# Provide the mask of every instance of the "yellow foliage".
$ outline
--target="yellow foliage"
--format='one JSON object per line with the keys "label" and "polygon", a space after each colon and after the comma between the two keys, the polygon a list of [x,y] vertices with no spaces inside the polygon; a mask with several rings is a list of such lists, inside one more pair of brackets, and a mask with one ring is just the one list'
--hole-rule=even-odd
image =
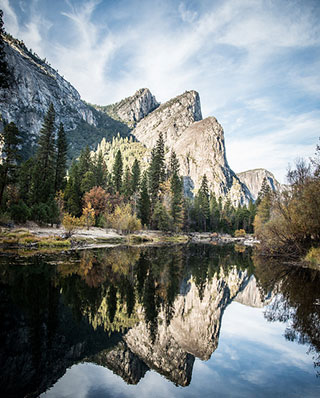
{"label": "yellow foliage", "polygon": [[83,221],[89,231],[90,226],[94,225],[95,221],[95,211],[92,206],[90,201],[83,209]]}
{"label": "yellow foliage", "polygon": [[62,223],[63,226],[66,231],[67,235],[70,236],[78,229],[82,227],[83,227],[83,219],[79,218],[73,216],[68,213],[65,213],[63,218]]}
{"label": "yellow foliage", "polygon": [[236,238],[237,237],[245,237],[246,233],[244,229],[240,229],[236,230],[234,234]]}
{"label": "yellow foliage", "polygon": [[107,225],[117,230],[125,233],[129,233],[135,231],[141,230],[142,228],[141,221],[137,218],[136,214],[132,214],[132,210],[130,204],[122,205],[117,205],[113,213],[105,215]]}

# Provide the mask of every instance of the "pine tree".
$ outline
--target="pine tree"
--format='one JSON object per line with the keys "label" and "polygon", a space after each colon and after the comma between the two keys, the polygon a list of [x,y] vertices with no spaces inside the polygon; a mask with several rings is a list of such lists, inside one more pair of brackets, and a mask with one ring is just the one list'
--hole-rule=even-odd
{"label": "pine tree", "polygon": [[204,231],[206,231],[207,230],[210,213],[209,195],[208,182],[206,175],[204,175],[202,179],[200,188],[198,194],[199,212],[200,222],[202,225]]}
{"label": "pine tree", "polygon": [[81,215],[82,207],[82,194],[80,180],[79,166],[77,162],[73,161],[70,168],[69,177],[66,187],[64,196],[65,204],[65,208],[67,212],[74,216],[78,217]]}
{"label": "pine tree", "polygon": [[211,192],[210,199],[210,222],[211,228],[212,230],[217,232],[219,229],[220,220],[220,216],[219,205],[216,199],[215,193]]}
{"label": "pine tree", "polygon": [[89,146],[86,146],[81,152],[79,157],[78,166],[78,172],[80,183],[81,195],[83,195],[86,191],[87,186],[87,182],[85,183],[84,184],[83,179],[88,179],[88,174],[86,173],[90,172],[91,177],[90,181],[93,181],[93,162],[91,158],[91,155]]}
{"label": "pine tree", "polygon": [[30,205],[32,201],[32,197],[31,194],[32,190],[33,172],[35,165],[35,159],[33,158],[29,158],[26,162],[22,163],[22,164],[19,171],[18,182],[19,194],[21,199],[28,205]]}
{"label": "pine tree", "polygon": [[132,181],[132,192],[134,193],[139,191],[140,179],[140,172],[141,174],[139,160],[135,159],[132,168],[132,178],[131,183]]}
{"label": "pine tree", "polygon": [[64,189],[66,183],[65,178],[66,174],[67,152],[68,147],[67,143],[66,136],[63,125],[61,122],[58,132],[57,141],[57,151],[56,162],[55,185],[55,192],[59,191]]}
{"label": "pine tree", "polygon": [[36,155],[36,163],[33,175],[33,203],[45,203],[50,195],[54,195],[55,183],[55,134],[54,130],[55,114],[52,102],[44,119],[43,125],[41,129],[38,143],[38,147]]}
{"label": "pine tree", "polygon": [[141,184],[140,195],[138,203],[138,208],[139,218],[140,218],[143,225],[147,225],[148,227],[150,220],[150,210],[151,206],[150,199],[148,192],[148,186],[147,175],[148,174],[144,173]]}
{"label": "pine tree", "polygon": [[121,192],[122,184],[123,166],[122,157],[120,149],[119,149],[116,155],[115,161],[113,167],[113,183],[115,191],[120,193]]}
{"label": "pine tree", "polygon": [[132,176],[129,167],[127,165],[124,177],[122,190],[124,195],[126,199],[130,199],[130,198],[132,194]]}
{"label": "pine tree", "polygon": [[151,194],[151,198],[153,207],[158,198],[161,184],[165,179],[165,171],[164,148],[164,142],[162,133],[160,133],[156,144],[151,153],[151,160],[149,168],[149,186]]}
{"label": "pine tree", "polygon": [[181,177],[177,173],[178,168],[174,169],[170,184],[172,198],[171,201],[171,214],[173,222],[174,228],[177,230],[181,230],[183,223],[184,216],[183,207],[183,181]]}
{"label": "pine tree", "polygon": [[15,124],[12,122],[5,126],[2,134],[3,136],[3,144],[1,158],[2,156],[2,163],[0,169],[0,205],[2,204],[3,196],[5,189],[8,184],[15,183],[17,178],[17,164],[20,158],[19,150],[19,146],[21,142],[21,139],[19,131]]}
{"label": "pine tree", "polygon": [[106,165],[101,151],[99,151],[95,158],[93,166],[93,175],[94,173],[95,186],[99,186],[105,189],[107,185],[107,180],[108,178]]}
{"label": "pine tree", "polygon": [[4,11],[0,10],[0,88],[5,89],[9,88],[12,86],[13,82],[13,74],[9,67],[9,66],[6,60],[5,45],[3,38],[3,36],[5,33],[3,26],[3,12]]}
{"label": "pine tree", "polygon": [[180,169],[179,161],[174,150],[173,152],[173,149],[170,156],[169,165],[167,176],[169,178],[171,178],[172,175],[175,174],[179,175]]}

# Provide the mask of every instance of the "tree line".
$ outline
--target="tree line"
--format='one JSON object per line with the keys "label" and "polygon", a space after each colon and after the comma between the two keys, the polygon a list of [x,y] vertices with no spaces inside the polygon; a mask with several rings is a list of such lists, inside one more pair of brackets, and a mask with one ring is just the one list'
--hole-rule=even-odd
{"label": "tree line", "polygon": [[142,167],[140,160],[136,158],[131,166],[125,165],[120,148],[116,154],[111,169],[108,169],[101,151],[95,154],[91,152],[88,146],[83,149],[78,159],[73,160],[67,174],[67,156],[68,146],[65,132],[62,123],[56,130],[54,106],[51,104],[45,117],[40,132],[35,155],[24,162],[20,163],[21,136],[18,129],[13,122],[5,125],[3,133],[2,163],[0,167],[0,199],[2,220],[9,219],[18,222],[32,220],[41,223],[59,224],[64,220],[65,224],[110,227],[125,231],[139,230],[143,227],[166,231],[212,231],[232,233],[237,229],[252,233],[256,207],[252,202],[247,206],[233,207],[229,199],[224,201],[209,190],[207,176],[203,176],[200,187],[194,199],[185,197],[183,178],[180,174],[179,160],[173,150],[170,155],[169,160],[165,161],[165,142],[161,132],[151,153],[147,168]]}

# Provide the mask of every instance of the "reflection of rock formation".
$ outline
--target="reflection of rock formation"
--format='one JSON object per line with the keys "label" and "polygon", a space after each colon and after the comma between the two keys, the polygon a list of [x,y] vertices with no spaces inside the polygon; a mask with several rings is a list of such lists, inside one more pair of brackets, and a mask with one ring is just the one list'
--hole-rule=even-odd
{"label": "reflection of rock formation", "polygon": [[183,350],[171,335],[167,328],[160,314],[161,323],[158,328],[158,335],[156,340],[153,344],[148,330],[146,323],[142,322],[127,333],[124,338],[130,349],[137,355],[151,368],[155,370],[177,384],[184,386],[188,385],[191,380],[192,370],[194,361],[194,357]]}
{"label": "reflection of rock formation", "polygon": [[147,365],[140,359],[136,355],[132,353],[128,347],[125,342],[120,342],[117,346],[110,351],[107,350],[103,351],[88,360],[97,364],[108,368],[118,375],[121,376],[124,381],[129,384],[137,384],[149,369]]}
{"label": "reflection of rock formation", "polygon": [[160,312],[158,319],[158,335],[153,344],[146,324],[142,321],[135,327],[128,331],[124,338],[129,348],[150,367],[163,375],[175,383],[184,386],[189,385],[195,356],[205,360],[209,359],[212,353],[217,348],[222,315],[226,307],[247,281],[247,272],[238,271],[235,266],[226,275],[221,268],[219,277],[215,276],[204,285],[203,296],[201,300],[196,284],[192,279],[182,288],[181,293],[176,299],[173,306],[174,314],[169,326],[166,326],[164,310]]}
{"label": "reflection of rock formation", "polygon": [[247,277],[246,272],[238,271],[235,266],[228,274],[224,274],[222,268],[219,277],[213,277],[211,281],[207,282],[204,289],[202,301],[200,298],[198,290],[194,282],[190,281],[186,288],[188,292],[178,297],[174,306],[175,310],[175,314],[169,326],[170,332],[181,348],[199,358],[203,360],[208,360],[217,347],[222,316],[225,308],[235,296],[246,281]]}
{"label": "reflection of rock formation", "polygon": [[263,296],[262,292],[258,289],[256,278],[252,275],[249,280],[244,289],[239,292],[235,298],[235,301],[247,306],[258,308],[261,308],[268,304],[272,300],[273,296],[271,292]]}

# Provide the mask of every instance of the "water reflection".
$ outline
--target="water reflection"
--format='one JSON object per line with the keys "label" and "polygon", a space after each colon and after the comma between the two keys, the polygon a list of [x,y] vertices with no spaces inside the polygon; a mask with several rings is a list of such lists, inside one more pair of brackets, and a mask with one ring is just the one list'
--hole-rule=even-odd
{"label": "water reflection", "polygon": [[234,300],[247,306],[262,307],[272,302],[265,314],[268,320],[292,321],[286,333],[286,338],[308,344],[315,356],[315,364],[319,361],[319,306],[314,305],[319,291],[319,272],[263,263],[258,258],[253,265],[250,252],[227,247],[204,245],[140,248],[124,248],[93,250],[61,255],[58,260],[53,256],[35,256],[23,259],[1,257],[0,272],[0,301],[1,343],[0,364],[1,368],[0,387],[7,397],[29,396],[34,397],[45,391],[59,379],[71,365],[82,361],[94,363],[109,368],[129,384],[137,384],[149,369],[153,369],[177,385],[186,386],[190,384],[195,358],[207,361],[217,348],[224,309]]}

